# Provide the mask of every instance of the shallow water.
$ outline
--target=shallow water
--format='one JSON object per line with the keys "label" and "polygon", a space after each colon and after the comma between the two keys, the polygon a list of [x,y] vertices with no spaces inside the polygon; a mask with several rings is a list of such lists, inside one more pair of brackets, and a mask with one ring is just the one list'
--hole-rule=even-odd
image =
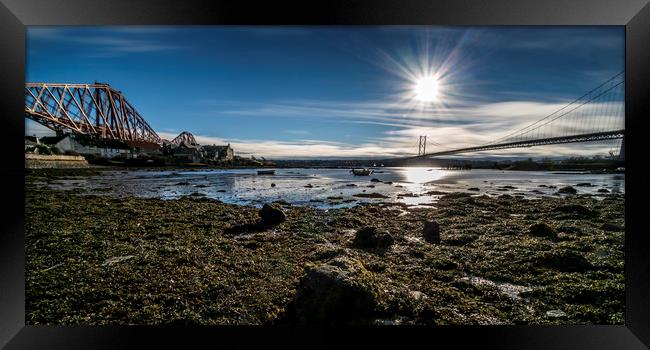
{"label": "shallow water", "polygon": [[[527,171],[506,171],[486,169],[464,170],[445,170],[433,168],[412,167],[408,168],[379,168],[371,176],[355,176],[347,169],[276,169],[275,175],[257,175],[256,169],[203,170],[189,171],[105,171],[99,175],[87,177],[69,177],[52,182],[48,185],[54,189],[75,190],[89,194],[150,197],[166,199],[173,199],[192,194],[220,200],[227,203],[253,205],[260,206],[264,203],[280,200],[296,205],[306,205],[324,208],[351,207],[360,202],[391,202],[412,205],[432,205],[443,193],[461,191],[478,195],[485,194],[492,196],[504,194],[519,195],[532,199],[555,194],[560,187],[571,185],[581,194],[607,195],[596,191],[602,187],[613,193],[624,193],[625,183],[623,174],[586,174],[565,172]],[[361,194],[380,194],[389,198],[363,198],[354,196]],[[590,186],[576,186],[587,182]],[[425,194],[431,191],[438,191],[441,193]]]}

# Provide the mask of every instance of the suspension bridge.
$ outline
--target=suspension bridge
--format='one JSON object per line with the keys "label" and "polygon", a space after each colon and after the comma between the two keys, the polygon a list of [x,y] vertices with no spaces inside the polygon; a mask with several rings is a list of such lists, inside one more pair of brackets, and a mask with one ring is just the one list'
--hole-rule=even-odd
{"label": "suspension bridge", "polygon": [[581,142],[590,142],[621,139],[619,158],[624,159],[624,138],[625,134],[624,119],[624,94],[625,72],[621,72],[600,85],[552,113],[524,127],[515,130],[497,139],[482,145],[451,149],[445,149],[445,145],[429,140],[437,150],[429,153],[426,152],[426,136],[421,136],[418,145],[418,156],[409,159],[459,154],[495,150]]}

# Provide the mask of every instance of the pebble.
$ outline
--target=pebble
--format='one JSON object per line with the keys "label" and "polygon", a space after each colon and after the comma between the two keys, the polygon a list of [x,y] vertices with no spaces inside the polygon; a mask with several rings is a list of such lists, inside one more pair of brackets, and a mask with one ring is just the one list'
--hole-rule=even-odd
{"label": "pebble", "polygon": [[546,316],[550,318],[563,318],[567,316],[566,313],[560,310],[551,310],[546,312]]}

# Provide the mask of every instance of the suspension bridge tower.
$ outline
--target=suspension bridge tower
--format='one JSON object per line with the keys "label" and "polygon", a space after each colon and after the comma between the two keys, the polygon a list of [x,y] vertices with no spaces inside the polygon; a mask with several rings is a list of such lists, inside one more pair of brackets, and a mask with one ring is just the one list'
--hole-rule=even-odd
{"label": "suspension bridge tower", "polygon": [[426,137],[428,136],[420,136],[419,140],[418,151],[418,156],[422,156],[426,154]]}
{"label": "suspension bridge tower", "polygon": [[623,161],[625,160],[625,137],[624,134],[621,143],[620,149],[619,151],[618,160]]}

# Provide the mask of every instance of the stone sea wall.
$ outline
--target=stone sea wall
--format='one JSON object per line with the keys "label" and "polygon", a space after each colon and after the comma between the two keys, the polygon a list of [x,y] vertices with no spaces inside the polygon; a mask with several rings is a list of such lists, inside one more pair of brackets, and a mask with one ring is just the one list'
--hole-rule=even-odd
{"label": "stone sea wall", "polygon": [[30,169],[39,168],[71,168],[88,167],[89,165],[83,156],[59,155],[49,155],[29,154],[25,154],[25,167]]}

